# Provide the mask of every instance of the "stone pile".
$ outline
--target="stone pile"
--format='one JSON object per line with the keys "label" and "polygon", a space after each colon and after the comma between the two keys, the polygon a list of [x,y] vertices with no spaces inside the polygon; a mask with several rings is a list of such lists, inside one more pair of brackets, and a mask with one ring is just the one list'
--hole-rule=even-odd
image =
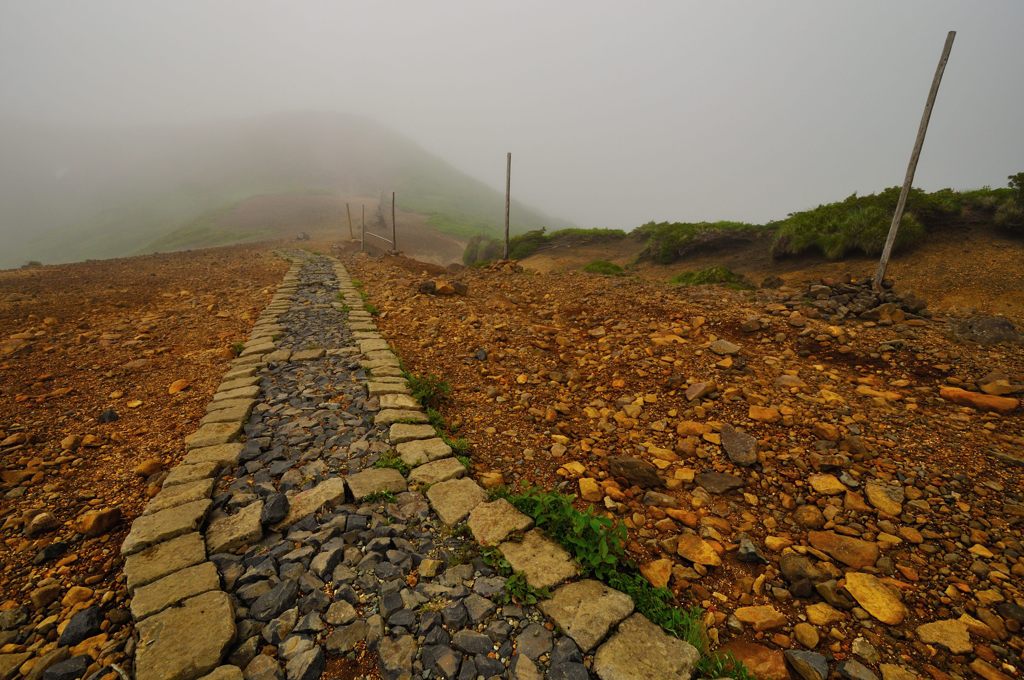
{"label": "stone pile", "polygon": [[873,290],[871,278],[860,279],[847,275],[838,280],[822,279],[788,298],[784,304],[795,310],[808,308],[814,310],[820,318],[833,322],[855,319],[888,323],[901,322],[908,318],[927,315],[926,302],[912,293],[898,294],[893,290],[891,281],[885,280],[880,293]]}

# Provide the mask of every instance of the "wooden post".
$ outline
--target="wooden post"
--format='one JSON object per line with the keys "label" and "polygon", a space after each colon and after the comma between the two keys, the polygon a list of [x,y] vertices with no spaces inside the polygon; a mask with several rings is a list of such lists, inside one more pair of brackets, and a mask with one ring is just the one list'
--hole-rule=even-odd
{"label": "wooden post", "polygon": [[360,248],[360,252],[365,252],[365,220],[361,226]]}
{"label": "wooden post", "polygon": [[908,165],[907,171],[878,267],[873,280],[874,290],[880,291],[888,263],[905,207],[906,200],[911,188],[936,97],[951,50],[956,32],[951,30],[947,36],[941,56],[935,72],[922,117],[913,150]]}
{"label": "wooden post", "polygon": [[350,241],[354,239],[354,235],[351,214],[349,204],[350,203],[346,202],[346,210],[348,219],[348,223],[350,232]]}
{"label": "wooden post", "polygon": [[395,207],[395,192],[392,192],[392,247],[394,252],[397,253],[398,251],[397,247],[396,232]]}
{"label": "wooden post", "polygon": [[504,217],[504,235],[505,239],[504,254],[504,259],[508,260],[510,256],[510,248],[509,244],[510,240],[509,226],[510,204],[510,183],[511,161],[511,153],[507,152],[506,182],[505,210]]}

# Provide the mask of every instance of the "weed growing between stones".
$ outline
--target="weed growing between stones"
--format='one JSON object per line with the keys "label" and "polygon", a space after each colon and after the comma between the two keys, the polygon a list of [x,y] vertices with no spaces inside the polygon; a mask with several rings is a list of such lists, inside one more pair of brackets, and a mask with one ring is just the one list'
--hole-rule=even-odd
{"label": "weed growing between stones", "polygon": [[[670,634],[691,644],[701,653],[701,659],[697,667],[703,677],[729,677],[738,680],[753,680],[749,671],[729,653],[711,653],[702,618],[703,612],[700,607],[682,608],[677,605],[673,593],[666,588],[654,588],[625,555],[626,528],[596,514],[591,508],[581,512],[572,506],[573,496],[528,487],[517,494],[504,487],[492,491],[492,497],[505,498],[520,511],[534,519],[535,524],[566,549],[580,565],[587,576],[591,576],[628,595],[633,599],[636,610]],[[500,571],[500,562],[494,567]]]}
{"label": "weed growing between stones", "polygon": [[380,456],[374,463],[374,467],[379,468],[387,468],[396,469],[404,475],[407,475],[410,470],[409,466],[396,454],[391,451]]}
{"label": "weed growing between stones", "polygon": [[451,386],[445,381],[439,377],[431,374],[419,376],[408,372],[405,376],[413,397],[419,401],[425,407],[436,408],[450,396]]}
{"label": "weed growing between stones", "polygon": [[516,572],[507,578],[502,596],[502,604],[535,605],[540,601],[551,597],[551,591],[546,588],[535,588],[529,585],[525,576],[522,572]]}
{"label": "weed growing between stones", "polygon": [[240,356],[243,351],[244,351],[245,347],[244,343],[240,342],[236,342],[232,344],[231,348],[234,355],[236,357]]}
{"label": "weed growing between stones", "polygon": [[364,302],[364,309],[372,316],[376,317],[380,315],[379,309],[374,304],[369,302]]}
{"label": "weed growing between stones", "polygon": [[393,503],[396,499],[395,494],[389,491],[379,491],[368,495],[363,500],[366,502],[382,502]]}

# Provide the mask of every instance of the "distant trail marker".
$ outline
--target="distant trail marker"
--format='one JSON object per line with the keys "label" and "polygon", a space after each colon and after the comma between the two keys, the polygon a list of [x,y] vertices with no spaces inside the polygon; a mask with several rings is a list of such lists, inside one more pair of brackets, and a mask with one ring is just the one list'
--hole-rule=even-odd
{"label": "distant trail marker", "polygon": [[905,178],[876,273],[873,280],[873,285],[876,291],[880,290],[886,271],[888,263],[905,207],[906,200],[913,181],[934,104],[946,65],[950,55],[956,32],[951,30],[947,36],[941,56],[930,89]]}
{"label": "distant trail marker", "polygon": [[510,193],[511,154],[509,151],[507,155],[506,180],[505,212],[504,215],[504,235],[505,239],[504,252],[504,259],[508,260],[510,255],[509,238]]}
{"label": "distant trail marker", "polygon": [[392,192],[392,206],[391,204],[392,212],[392,247],[394,252],[398,253],[396,236],[395,203],[395,192]]}
{"label": "distant trail marker", "polygon": [[346,210],[348,218],[348,222],[350,233],[350,240],[354,240],[354,235],[351,214],[350,210],[349,203],[346,202]]}

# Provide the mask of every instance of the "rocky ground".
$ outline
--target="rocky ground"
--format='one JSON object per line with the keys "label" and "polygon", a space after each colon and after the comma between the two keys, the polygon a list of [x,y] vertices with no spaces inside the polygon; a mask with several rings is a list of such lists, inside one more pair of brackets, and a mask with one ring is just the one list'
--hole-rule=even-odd
{"label": "rocky ground", "polygon": [[109,660],[121,660],[129,633],[122,565],[117,549],[130,524],[184,451],[183,436],[193,430],[233,353],[232,344],[242,341],[287,266],[262,247],[234,247],[211,250],[0,272],[0,324],[4,329],[0,345],[0,537],[0,655],[20,652],[69,657],[68,645],[58,652],[60,632],[72,614],[98,603],[104,607],[103,634],[78,651]]}
{"label": "rocky ground", "polygon": [[[717,287],[680,289],[638,280],[572,273],[553,275],[525,273],[513,265],[451,274],[411,260],[352,257],[346,262],[381,312],[379,326],[412,373],[441,375],[453,389],[440,410],[454,435],[469,440],[475,477],[488,483],[535,484],[568,492],[629,527],[630,552],[654,584],[668,584],[684,602],[707,609],[710,635],[765,679],[798,675],[811,680],[833,673],[858,680],[981,676],[989,680],[1020,675],[1024,650],[1024,545],[1024,427],[1019,400],[1024,387],[1024,352],[1017,342],[983,345],[966,341],[947,319],[916,315],[918,302],[891,305],[865,316],[836,313],[845,303],[841,280],[822,288],[738,292]],[[466,285],[464,296],[442,281],[421,287],[437,277]]]}

